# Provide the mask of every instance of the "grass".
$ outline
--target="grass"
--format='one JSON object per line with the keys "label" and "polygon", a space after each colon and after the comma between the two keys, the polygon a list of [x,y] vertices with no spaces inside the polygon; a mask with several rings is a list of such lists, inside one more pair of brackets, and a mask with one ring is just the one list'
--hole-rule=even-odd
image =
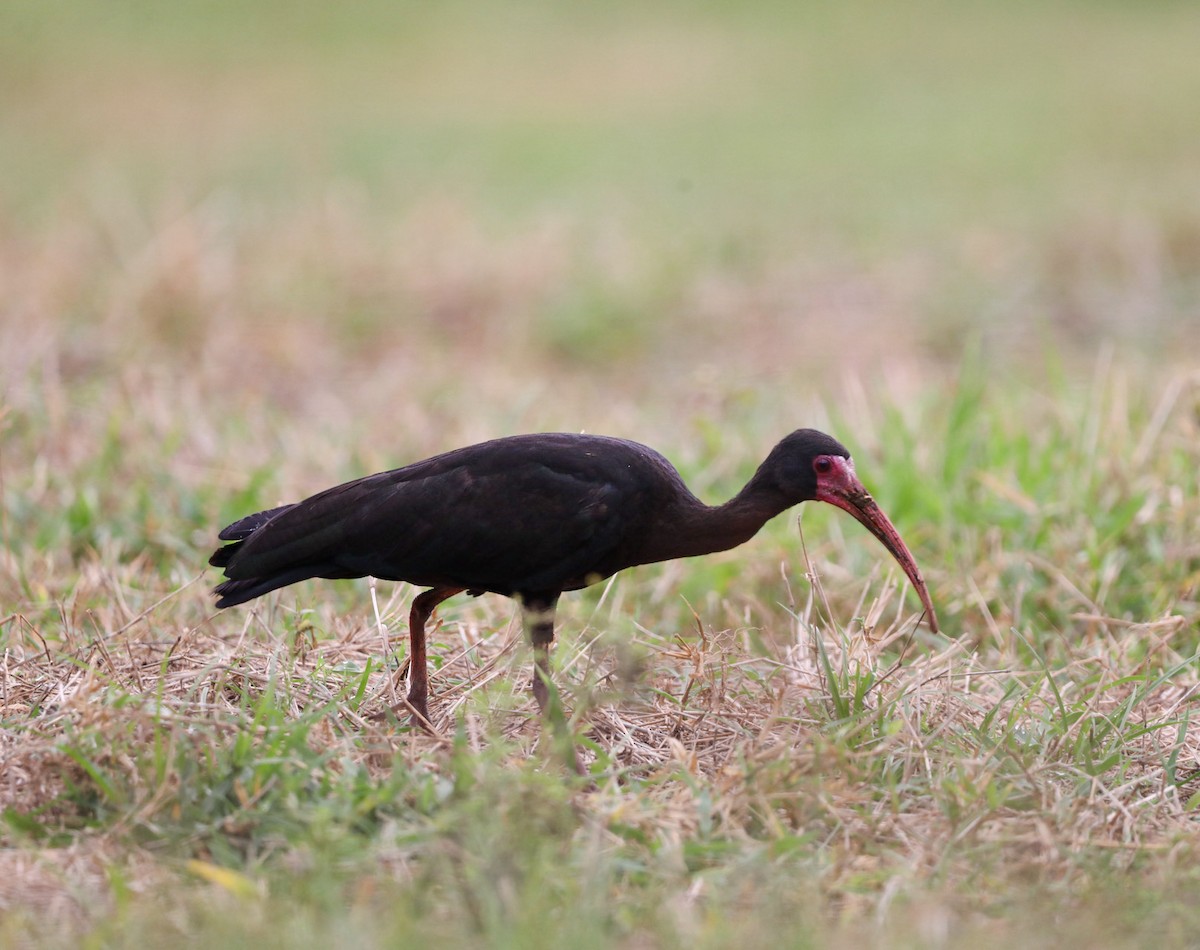
{"label": "grass", "polygon": [[[317,5],[241,7],[206,1],[151,21],[133,6],[11,4],[0,37],[0,315],[0,944],[294,946],[434,940],[468,946],[1062,946],[1188,946],[1196,940],[1200,590],[1200,387],[1194,341],[1200,250],[1194,167],[1194,12],[1188,4],[912,7],[904,19],[880,6],[625,7],[370,7],[354,17]],[[450,600],[431,639],[436,739],[382,716],[405,651],[409,587],[380,584],[383,641],[366,582],[306,582],[235,611],[213,611],[204,563],[220,524],[344,479],[498,434],[547,429],[602,431],[644,440],[665,452],[706,500],[734,493],[777,438],[802,424],[834,431],[922,564],[946,633],[928,634],[885,551],[840,513],[805,505],[732,553],[634,570],[562,601],[554,665],[589,778],[572,776],[540,728],[527,688],[532,662],[507,600]]]}

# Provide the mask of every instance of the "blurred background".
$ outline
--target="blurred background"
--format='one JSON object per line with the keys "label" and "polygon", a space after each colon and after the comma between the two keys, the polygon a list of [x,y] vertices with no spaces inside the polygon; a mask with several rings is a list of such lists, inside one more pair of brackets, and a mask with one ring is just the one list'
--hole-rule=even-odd
{"label": "blurred background", "polygon": [[[1048,382],[1126,374],[1132,391],[1196,366],[1200,285],[1200,6],[1190,2],[792,3],[306,2],[7,0],[0,14],[0,357],[8,479],[22,489],[5,524],[27,526],[49,550],[56,528],[36,512],[61,506],[76,513],[69,529],[100,548],[129,508],[131,485],[145,494],[129,537],[193,559],[201,538],[172,538],[171,524],[211,528],[212,519],[477,439],[542,428],[599,431],[651,441],[680,463],[706,498],[735,487],[780,434],[801,425],[830,425],[852,448],[873,447],[894,419],[914,420],[970,383],[1038,396]],[[70,482],[52,499],[55,472]]]}

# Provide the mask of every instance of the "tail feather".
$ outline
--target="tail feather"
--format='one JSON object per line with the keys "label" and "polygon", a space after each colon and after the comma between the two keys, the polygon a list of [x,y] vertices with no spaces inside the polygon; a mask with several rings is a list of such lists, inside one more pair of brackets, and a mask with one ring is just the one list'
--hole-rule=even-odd
{"label": "tail feather", "polygon": [[316,576],[320,568],[302,567],[270,576],[226,581],[216,586],[213,591],[218,596],[216,608],[224,608],[244,603],[276,589]]}
{"label": "tail feather", "polygon": [[[214,592],[218,598],[216,607],[223,608],[243,603],[275,589],[316,576],[324,566],[310,564],[295,567],[263,576],[228,580],[216,586]],[[248,538],[279,515],[296,506],[285,505],[246,516],[223,528],[218,535],[219,540],[231,542],[220,547],[214,551],[209,560],[210,565],[226,569]]]}
{"label": "tail feather", "polygon": [[241,546],[243,542],[239,541],[236,543],[225,545],[215,550],[209,559],[209,564],[214,567],[225,568],[229,563],[233,556]]}
{"label": "tail feather", "polygon": [[261,527],[281,513],[294,507],[294,504],[289,504],[247,515],[225,527],[218,535],[219,540],[226,541],[240,541],[244,540]]}
{"label": "tail feather", "polygon": [[210,566],[226,568],[243,543],[256,531],[272,520],[278,515],[295,506],[293,505],[282,506],[248,515],[223,528],[218,535],[218,540],[234,542],[223,546],[214,551],[209,560]]}

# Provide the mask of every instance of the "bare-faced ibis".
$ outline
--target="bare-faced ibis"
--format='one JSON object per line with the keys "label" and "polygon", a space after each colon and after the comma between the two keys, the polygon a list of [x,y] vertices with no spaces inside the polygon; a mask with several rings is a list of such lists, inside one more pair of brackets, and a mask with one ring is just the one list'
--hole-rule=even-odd
{"label": "bare-faced ibis", "polygon": [[542,711],[548,706],[548,648],[554,637],[554,611],[561,592],[589,586],[627,567],[730,549],[748,540],[772,517],[807,499],[831,503],[850,513],[879,539],[902,567],[922,601],[930,628],[937,630],[933,606],[918,567],[898,533],[859,480],[847,449],[830,436],[803,428],[782,439],[735,498],[714,508],[698,500],[666,458],[644,445],[616,438],[575,434],[531,434],[488,441],[334,487],[302,501],[245,516],[219,532],[224,544],[209,559],[229,578],[215,588],[218,608],[233,606],[304,579],[375,577],[429,588],[415,598],[410,611],[409,705],[428,721],[425,624],[439,603],[460,592],[501,594],[519,599],[535,652],[533,691]]}

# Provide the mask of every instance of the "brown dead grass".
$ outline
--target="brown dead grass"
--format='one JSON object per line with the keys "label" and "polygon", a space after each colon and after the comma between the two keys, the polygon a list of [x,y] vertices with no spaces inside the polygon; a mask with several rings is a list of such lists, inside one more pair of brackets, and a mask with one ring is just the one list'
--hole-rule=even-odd
{"label": "brown dead grass", "polygon": [[[1024,795],[987,810],[974,799],[1004,764],[971,743],[989,714],[1038,731],[1059,701],[1044,682],[1030,693],[1005,698],[1012,681],[1038,683],[1038,671],[990,668],[988,658],[957,642],[932,650],[907,650],[899,663],[893,648],[913,636],[909,620],[877,621],[897,608],[887,591],[867,612],[879,626],[842,635],[816,619],[811,606],[765,657],[749,650],[743,631],[699,628],[676,635],[641,633],[637,640],[646,657],[634,664],[587,632],[565,631],[558,649],[559,681],[583,718],[578,727],[609,756],[614,770],[576,803],[585,821],[602,830],[613,822],[681,842],[695,834],[699,790],[710,797],[715,825],[730,830],[757,826],[768,837],[794,823],[824,829],[827,860],[821,886],[848,914],[912,886],[901,881],[978,875],[969,855],[993,845],[1017,876],[1084,883],[1077,855],[1110,848],[1121,866],[1155,853],[1190,860],[1194,810],[1184,800],[1200,790],[1200,739],[1192,729],[1179,738],[1172,724],[1196,707],[1200,683],[1194,674],[1173,678],[1141,698],[1131,715],[1148,728],[1125,757],[1118,785],[1101,776],[1083,781],[1062,749],[1077,740],[1088,719],[1056,736],[1031,735]],[[288,716],[326,710],[308,740],[383,774],[395,767],[436,771],[446,768],[451,723],[459,718],[471,746],[481,751],[500,731],[520,758],[537,757],[541,726],[526,688],[529,654],[502,601],[482,601],[437,628],[431,708],[440,736],[401,728],[387,715],[393,672],[371,674],[367,702],[357,709],[321,671],[345,665],[358,670],[381,654],[380,631],[369,616],[339,618],[330,636],[315,640],[310,629],[284,643],[276,633],[280,606],[255,607],[237,625],[203,620],[166,637],[184,603],[201,616],[201,589],[192,583],[118,627],[100,628],[75,642],[46,637],[20,616],[10,617],[0,676],[5,714],[22,728],[0,735],[0,799],[5,807],[69,829],[77,818],[61,802],[66,783],[87,784],[79,764],[60,750],[65,736],[120,736],[108,761],[100,748],[96,760],[112,773],[124,770],[137,798],[115,825],[75,838],[66,848],[10,843],[0,859],[0,909],[50,917],[72,933],[110,910],[113,863],[136,891],[165,887],[175,873],[143,847],[129,848],[125,839],[136,828],[154,828],[175,798],[170,774],[160,788],[140,788],[138,771],[122,750],[146,741],[166,722],[171,741],[202,747],[249,728],[244,696],[278,682]],[[878,679],[865,708],[885,709],[894,730],[858,751],[829,731],[829,687],[816,645],[819,638],[832,669],[872,670]],[[897,804],[873,793],[871,761],[890,759],[909,776],[944,777],[942,793]],[[1088,715],[1102,717],[1118,712],[1136,685],[1119,682],[1125,671],[1113,667],[1089,685]],[[1175,617],[1150,626],[1112,624],[1114,639],[1155,637],[1164,651],[1183,622]],[[383,610],[391,623],[403,615],[408,590],[401,588]],[[1172,785],[1162,766],[1171,754],[1190,778]],[[1087,672],[1104,662],[1083,649],[1073,663]],[[641,794],[629,795],[624,782],[638,775],[647,780]],[[947,761],[947,737],[959,736],[960,754]],[[862,891],[863,880],[878,880],[885,889]],[[391,631],[391,647],[399,648],[403,629]],[[114,706],[113,689],[128,699]],[[403,881],[407,862],[394,867]]]}

